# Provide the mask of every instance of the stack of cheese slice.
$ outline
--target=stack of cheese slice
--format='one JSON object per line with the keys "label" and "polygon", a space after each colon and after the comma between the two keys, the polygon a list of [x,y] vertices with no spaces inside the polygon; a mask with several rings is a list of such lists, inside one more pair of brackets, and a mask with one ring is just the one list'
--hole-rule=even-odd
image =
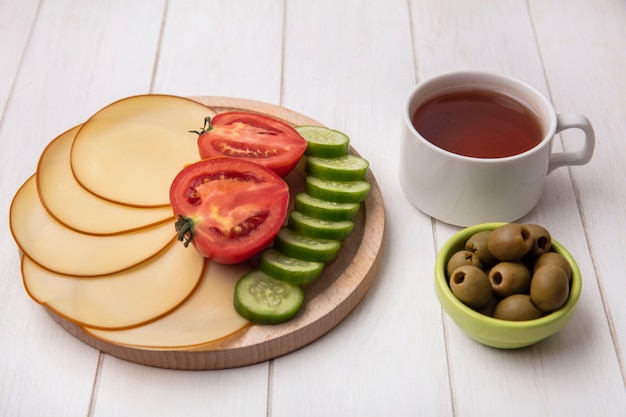
{"label": "stack of cheese slice", "polygon": [[83,124],[67,131],[52,141],[43,151],[35,174],[26,181],[14,196],[10,212],[10,225],[13,236],[22,254],[22,274],[25,287],[31,297],[60,316],[81,326],[85,332],[110,343],[146,349],[173,349],[197,346],[222,338],[248,325],[235,311],[232,303],[235,282],[251,268],[247,265],[226,266],[209,262],[191,247],[186,248],[176,240],[173,213],[169,204],[169,188],[174,177],[185,165],[199,160],[196,137],[188,132],[216,113],[201,104],[185,98],[165,95],[144,95],[125,98],[102,109]]}

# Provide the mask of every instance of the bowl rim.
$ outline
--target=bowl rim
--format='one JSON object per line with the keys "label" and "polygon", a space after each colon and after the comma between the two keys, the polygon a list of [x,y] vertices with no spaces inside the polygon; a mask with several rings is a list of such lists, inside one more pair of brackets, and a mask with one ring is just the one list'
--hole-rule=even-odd
{"label": "bowl rim", "polygon": [[477,232],[494,229],[510,222],[492,222],[473,225],[459,231],[449,238],[438,251],[435,264],[435,284],[440,294],[461,313],[492,328],[523,329],[537,328],[557,322],[569,314],[575,307],[580,297],[582,289],[582,279],[579,267],[570,252],[558,240],[552,239],[552,250],[564,256],[572,268],[570,291],[567,301],[560,309],[536,319],[521,321],[513,321],[498,319],[485,315],[472,309],[456,298],[449,287],[445,272],[447,261],[451,255],[454,248]]}

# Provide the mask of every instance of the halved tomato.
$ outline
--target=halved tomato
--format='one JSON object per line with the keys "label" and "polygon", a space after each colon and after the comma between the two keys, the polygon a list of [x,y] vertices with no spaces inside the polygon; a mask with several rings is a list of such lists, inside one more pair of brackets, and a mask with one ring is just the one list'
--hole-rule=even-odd
{"label": "halved tomato", "polygon": [[202,159],[221,156],[239,158],[255,162],[271,169],[282,177],[286,176],[296,165],[307,148],[307,142],[293,127],[286,123],[265,115],[250,112],[232,111],[205,118],[205,124],[203,130],[199,131],[198,146],[200,155]]}
{"label": "halved tomato", "polygon": [[170,199],[173,210],[178,219],[176,226],[179,241],[184,241],[186,247],[191,242],[202,255],[217,262],[228,264],[238,263],[248,259],[270,244],[277,234],[286,216],[289,200],[289,189],[287,184],[271,170],[256,163],[239,159],[222,157],[202,160],[185,167],[173,180],[170,191]]}

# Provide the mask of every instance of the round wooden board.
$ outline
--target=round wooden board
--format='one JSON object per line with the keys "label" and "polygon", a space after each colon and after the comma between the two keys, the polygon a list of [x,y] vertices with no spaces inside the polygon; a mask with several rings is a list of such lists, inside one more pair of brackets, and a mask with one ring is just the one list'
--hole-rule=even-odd
{"label": "round wooden board", "polygon": [[[367,178],[371,185],[371,193],[363,204],[355,222],[353,233],[345,240],[338,258],[327,266],[320,278],[305,288],[305,304],[295,319],[279,325],[251,325],[223,339],[191,348],[163,350],[142,349],[117,345],[97,339],[84,332],[78,325],[47,310],[54,320],[71,334],[83,342],[101,351],[116,357],[139,364],[162,368],[185,370],[207,370],[239,367],[262,362],[290,353],[318,339],[336,326],[352,311],[365,295],[374,279],[380,266],[385,240],[385,210],[381,192],[374,175],[369,171]],[[256,101],[222,97],[191,97],[219,113],[231,110],[243,110],[264,113],[296,125],[321,125],[314,120],[285,108]],[[293,193],[304,188],[304,172],[300,165],[286,179]]]}

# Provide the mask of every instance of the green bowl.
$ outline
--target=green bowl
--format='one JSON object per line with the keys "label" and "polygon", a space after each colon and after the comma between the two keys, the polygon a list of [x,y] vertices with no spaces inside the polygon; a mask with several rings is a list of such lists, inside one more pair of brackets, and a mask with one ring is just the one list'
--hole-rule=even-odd
{"label": "green bowl", "polygon": [[460,328],[465,333],[476,341],[488,346],[504,349],[512,349],[524,347],[534,344],[554,334],[563,328],[569,321],[573,315],[581,293],[582,285],[581,273],[573,257],[558,241],[552,240],[552,250],[564,256],[571,266],[572,270],[572,278],[569,297],[566,303],[561,309],[537,319],[525,321],[510,321],[497,319],[481,314],[466,306],[454,296],[448,284],[445,271],[448,260],[457,251],[463,249],[467,239],[477,232],[491,230],[505,223],[486,223],[472,226],[464,229],[452,236],[443,246],[437,255],[435,269],[435,289],[436,295],[443,309]]}

